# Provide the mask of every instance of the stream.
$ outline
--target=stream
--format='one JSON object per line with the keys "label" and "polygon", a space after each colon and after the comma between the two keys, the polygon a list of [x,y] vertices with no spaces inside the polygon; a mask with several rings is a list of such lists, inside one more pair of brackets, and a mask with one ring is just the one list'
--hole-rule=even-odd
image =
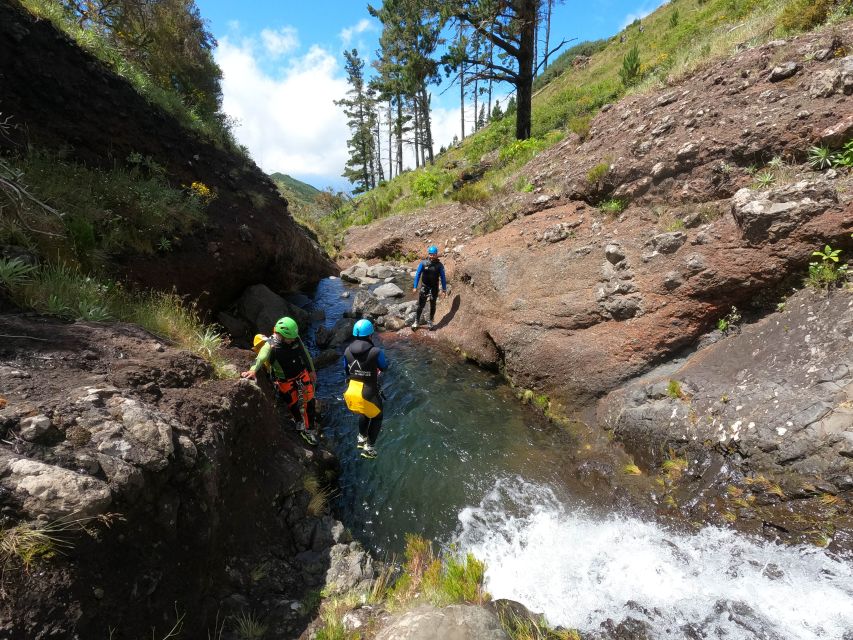
{"label": "stream", "polygon": [[[377,443],[378,459],[365,461],[356,451],[357,418],[347,410],[341,398],[345,383],[342,364],[320,370],[324,439],[340,460],[339,494],[334,498],[335,513],[378,558],[401,554],[407,533],[417,533],[444,546],[471,552],[486,563],[486,587],[493,598],[509,598],[545,615],[549,623],[592,633],[632,618],[649,624],[653,638],[731,638],[853,640],[853,557],[839,557],[814,546],[786,546],[709,525],[693,533],[672,530],[613,498],[573,479],[580,464],[595,457],[579,439],[521,404],[502,379],[467,363],[420,336],[380,334],[375,342],[385,350],[390,365],[382,384],[386,396],[384,426]],[[352,302],[340,295],[349,287],[335,278],[319,283],[313,302],[326,313],[325,326],[331,327]]]}

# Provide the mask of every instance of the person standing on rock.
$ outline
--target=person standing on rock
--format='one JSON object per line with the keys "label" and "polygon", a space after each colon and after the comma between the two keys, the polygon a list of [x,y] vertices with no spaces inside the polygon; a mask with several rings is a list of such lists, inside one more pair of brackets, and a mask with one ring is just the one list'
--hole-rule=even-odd
{"label": "person standing on rock", "polygon": [[348,409],[359,415],[359,433],[357,437],[357,448],[361,449],[361,456],[367,458],[376,458],[375,444],[382,426],[382,395],[380,389],[380,373],[389,367],[383,350],[375,346],[370,336],[374,333],[374,326],[368,319],[362,319],[354,324],[353,333],[355,339],[346,349],[343,360],[348,384],[344,396]]}
{"label": "person standing on rock", "polygon": [[283,317],[276,322],[273,333],[261,347],[254,363],[248,370],[241,373],[242,378],[256,380],[257,371],[268,364],[272,381],[276,389],[278,401],[286,404],[301,436],[310,445],[317,445],[315,386],[317,378],[312,359],[307,349],[299,337],[297,324],[291,317]]}
{"label": "person standing on rock", "polygon": [[438,257],[438,248],[433,245],[428,248],[428,258],[420,262],[414,280],[413,291],[417,293],[419,281],[421,284],[415,320],[411,326],[413,330],[417,330],[423,310],[428,298],[430,303],[430,312],[427,326],[432,331],[437,297],[439,292],[439,280],[441,285],[441,295],[446,297],[446,279],[444,267]]}

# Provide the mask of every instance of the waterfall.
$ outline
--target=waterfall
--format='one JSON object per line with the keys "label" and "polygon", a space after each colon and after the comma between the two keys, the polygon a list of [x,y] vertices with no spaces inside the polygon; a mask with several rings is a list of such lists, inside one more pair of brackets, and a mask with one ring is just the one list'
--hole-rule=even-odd
{"label": "waterfall", "polygon": [[550,624],[590,632],[609,619],[617,623],[629,617],[648,623],[652,637],[741,638],[840,640],[853,629],[853,562],[814,547],[792,547],[745,537],[731,530],[708,526],[693,534],[670,531],[657,524],[617,513],[598,517],[585,508],[563,504],[551,489],[517,478],[499,479],[478,506],[462,509],[455,541],[461,550],[471,552],[487,563],[486,586],[493,597],[520,601],[533,611],[544,613]]}

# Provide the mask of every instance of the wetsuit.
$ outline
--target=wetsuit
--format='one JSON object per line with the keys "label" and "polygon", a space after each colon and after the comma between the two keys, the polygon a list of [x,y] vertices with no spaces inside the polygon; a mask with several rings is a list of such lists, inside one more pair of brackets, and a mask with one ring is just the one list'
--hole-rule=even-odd
{"label": "wetsuit", "polygon": [[344,398],[350,410],[359,414],[359,434],[367,438],[372,447],[375,443],[382,425],[382,398],[380,394],[379,372],[387,369],[388,364],[383,351],[374,345],[369,338],[357,338],[346,349],[343,360],[348,383]]}
{"label": "wetsuit", "polygon": [[416,320],[419,321],[427,300],[429,297],[430,305],[430,314],[429,319],[431,323],[434,318],[439,282],[440,281],[442,291],[446,291],[446,279],[443,264],[437,259],[434,260],[429,258],[420,262],[416,274],[413,288],[417,289],[420,280],[421,284],[418,301]]}
{"label": "wetsuit", "polygon": [[262,348],[250,370],[256,372],[266,363],[270,364],[272,382],[278,391],[277,396],[280,401],[286,404],[295,422],[308,430],[313,430],[315,426],[316,407],[314,383],[316,375],[312,359],[300,338],[289,341],[283,339],[278,334],[274,334]]}

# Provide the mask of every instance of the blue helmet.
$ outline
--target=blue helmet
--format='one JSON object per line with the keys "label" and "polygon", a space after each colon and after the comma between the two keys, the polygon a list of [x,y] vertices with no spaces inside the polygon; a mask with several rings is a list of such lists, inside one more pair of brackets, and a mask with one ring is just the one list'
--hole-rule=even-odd
{"label": "blue helmet", "polygon": [[428,249],[428,255],[437,255],[438,253],[438,249],[435,245],[431,245]]}
{"label": "blue helmet", "polygon": [[366,319],[361,319],[356,322],[353,328],[353,337],[366,337],[372,335],[374,332],[374,327],[371,321]]}

